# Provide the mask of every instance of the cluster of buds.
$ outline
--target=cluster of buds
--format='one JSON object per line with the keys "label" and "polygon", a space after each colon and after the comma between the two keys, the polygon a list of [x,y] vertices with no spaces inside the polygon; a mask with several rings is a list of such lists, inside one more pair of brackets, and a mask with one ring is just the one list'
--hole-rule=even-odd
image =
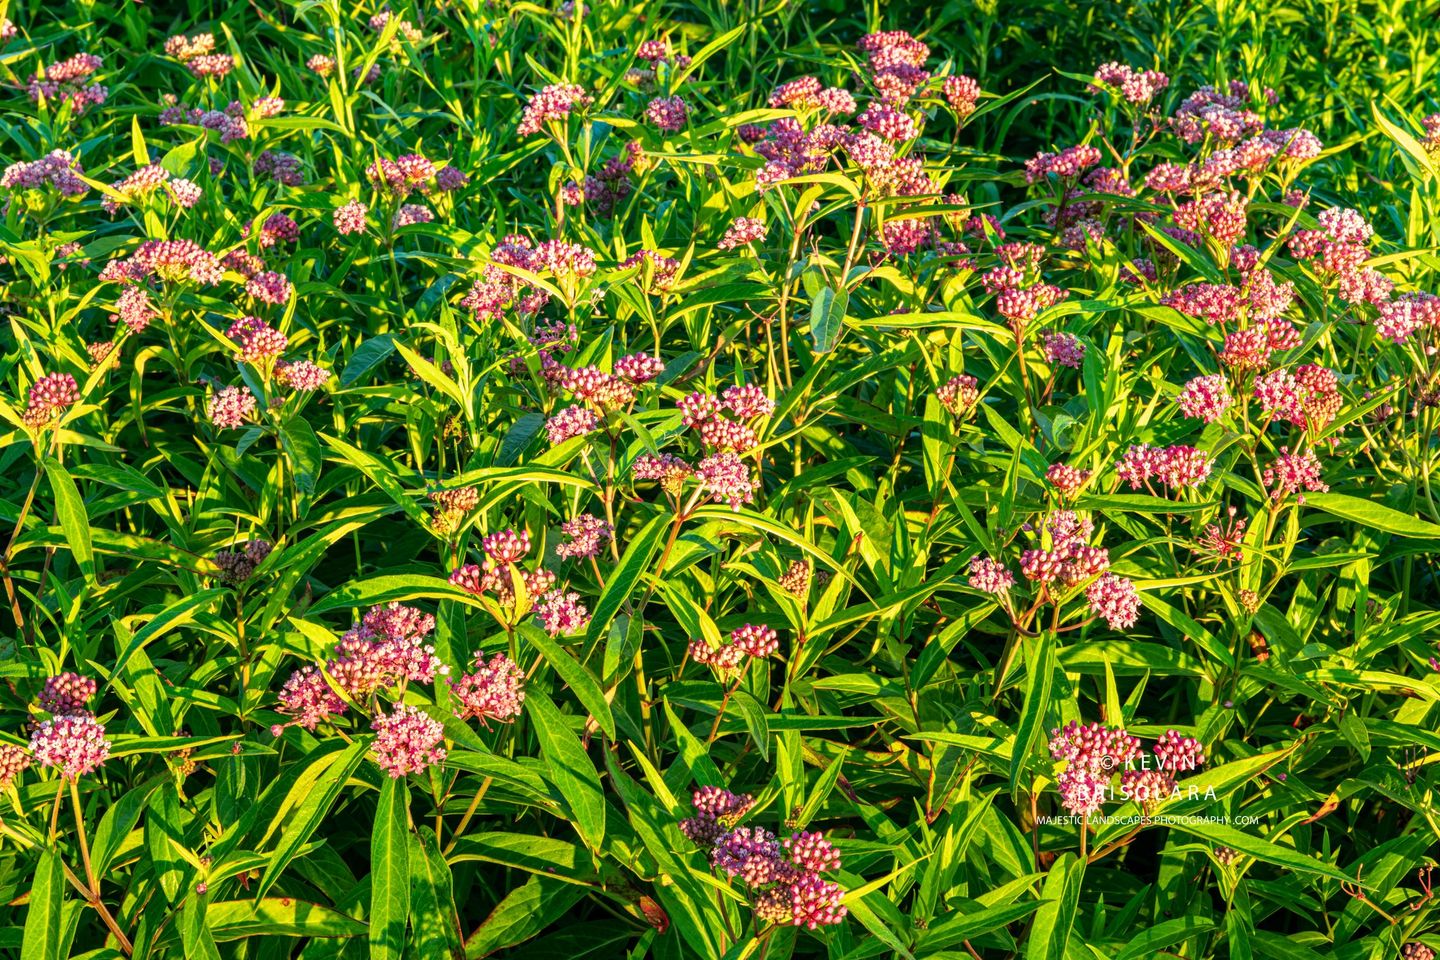
{"label": "cluster of buds", "polygon": [[218,579],[228,586],[237,586],[249,580],[256,569],[272,553],[273,545],[269,540],[252,539],[232,549],[220,551],[215,555],[214,561],[220,572]]}
{"label": "cluster of buds", "polygon": [[1144,751],[1139,740],[1122,729],[1095,723],[1084,725],[1072,720],[1066,727],[1052,730],[1049,748],[1054,761],[1066,763],[1057,778],[1062,806],[1071,814],[1088,816],[1098,811],[1106,800],[1115,798],[1114,777],[1119,776],[1121,799],[1137,802],[1148,810],[1176,792],[1176,773],[1197,769],[1204,761],[1204,749],[1197,740],[1171,729],[1158,739],[1148,754]]}
{"label": "cluster of buds", "polygon": [[80,392],[76,381],[70,374],[54,373],[39,378],[29,390],[27,406],[21,417],[25,424],[36,429],[56,421],[65,411],[80,400]]}
{"label": "cluster of buds", "polygon": [[709,667],[722,676],[738,675],[751,659],[763,659],[778,650],[778,636],[773,628],[762,625],[745,624],[732,631],[731,636],[717,647],[713,647],[704,639],[692,640],[688,647],[688,655],[695,662]]}

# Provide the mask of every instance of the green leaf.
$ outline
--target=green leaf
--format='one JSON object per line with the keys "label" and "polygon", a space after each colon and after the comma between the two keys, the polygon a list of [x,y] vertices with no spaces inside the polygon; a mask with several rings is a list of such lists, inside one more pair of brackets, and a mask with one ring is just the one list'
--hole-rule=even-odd
{"label": "green leaf", "polygon": [[333,757],[321,774],[315,789],[308,793],[296,811],[269,859],[255,891],[256,900],[262,899],[272,888],[328,814],[349,779],[364,759],[370,737],[352,743],[344,752]]}
{"label": "green leaf", "polygon": [[409,912],[410,888],[408,818],[408,788],[404,778],[386,777],[381,786],[371,840],[371,895],[369,921],[369,943],[371,960],[399,960],[404,950],[407,916]]}
{"label": "green leaf", "polygon": [[1044,902],[1037,912],[1026,941],[1024,960],[1065,960],[1075,920],[1086,864],[1068,851],[1059,856],[1051,867],[1042,889],[1041,898]]}
{"label": "green leaf", "polygon": [[1440,539],[1440,526],[1396,510],[1373,501],[1336,493],[1307,493],[1305,500],[1306,506],[1367,527],[1404,537],[1419,539]]}
{"label": "green leaf", "polygon": [[1148,960],[1159,955],[1162,950],[1206,933],[1215,928],[1216,922],[1206,917],[1187,915],[1159,923],[1135,934],[1123,950],[1116,954],[1115,960]]}
{"label": "green leaf", "polygon": [[87,580],[94,581],[95,572],[89,520],[84,504],[74,480],[56,459],[46,456],[43,463],[55,497],[58,518],[72,554]]}
{"label": "green leaf", "polygon": [[[127,664],[135,652],[171,629],[193,620],[197,613],[213,601],[226,595],[228,591],[216,588],[189,595],[179,600],[152,618],[134,634],[116,662],[120,664]],[[106,686],[113,681],[113,676]]]}
{"label": "green leaf", "polygon": [[548,766],[545,771],[572,823],[591,849],[599,849],[605,834],[605,799],[597,770],[576,735],[572,732],[557,708],[545,696],[530,694],[525,701],[526,711],[534,723],[542,755]]}
{"label": "green leaf", "polygon": [[509,893],[495,908],[465,944],[466,958],[483,958],[532,938],[561,917],[586,893],[585,888],[544,877],[532,876],[525,884]]}
{"label": "green leaf", "polygon": [[46,848],[41,855],[30,884],[29,901],[25,916],[23,944],[20,954],[21,960],[59,960],[62,952],[61,942],[63,925],[61,916],[66,886],[61,859],[55,851]]}
{"label": "green leaf", "polygon": [[187,960],[220,960],[220,955],[215,940],[207,922],[207,905],[205,896],[192,891],[185,899],[181,909],[180,924],[181,938]]}
{"label": "green leaf", "polygon": [[214,902],[209,905],[207,919],[215,940],[221,942],[236,940],[254,936],[327,937],[352,937],[366,934],[367,925],[332,908],[288,897]]}
{"label": "green leaf", "polygon": [[824,287],[818,291],[812,303],[810,322],[810,330],[815,352],[823,355],[833,349],[844,326],[845,313],[848,307],[849,293],[843,289],[838,291],[831,287]]}
{"label": "green leaf", "polygon": [[1263,839],[1256,835],[1224,824],[1192,820],[1184,817],[1176,817],[1171,822],[1171,828],[1195,836],[1209,846],[1226,846],[1265,862],[1304,873],[1327,877],[1333,880],[1354,883],[1355,878],[1344,873],[1330,863],[1303,854],[1294,849]]}
{"label": "green leaf", "polygon": [[340,377],[340,387],[352,387],[357,381],[395,351],[395,344],[390,334],[382,334],[364,341],[352,354]]}
{"label": "green leaf", "polygon": [[594,719],[609,740],[614,741],[616,737],[615,721],[603,691],[591,672],[561,647],[542,630],[533,624],[525,624],[520,627],[520,634],[540,652],[546,661]]}
{"label": "green leaf", "polygon": [[412,927],[411,956],[443,958],[457,956],[462,950],[457,913],[453,897],[453,883],[450,868],[442,856],[429,829],[423,828],[409,834],[410,849],[411,911],[410,921]]}
{"label": "green leaf", "polygon": [[294,474],[296,487],[306,494],[314,492],[322,461],[318,439],[308,422],[297,416],[285,421],[280,432],[281,444],[290,460]]}
{"label": "green leaf", "polygon": [[1027,689],[1019,725],[1016,730],[1014,747],[1011,754],[1010,785],[1012,791],[1018,789],[1024,770],[1043,731],[1046,718],[1049,712],[1055,668],[1055,648],[1053,636],[1047,633],[1027,644]]}

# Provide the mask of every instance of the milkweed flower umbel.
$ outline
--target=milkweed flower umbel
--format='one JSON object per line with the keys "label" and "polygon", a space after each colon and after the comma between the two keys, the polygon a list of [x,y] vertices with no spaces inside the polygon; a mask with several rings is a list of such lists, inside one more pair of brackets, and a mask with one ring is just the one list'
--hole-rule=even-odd
{"label": "milkweed flower umbel", "polygon": [[756,218],[744,217],[738,217],[733,220],[723,236],[717,244],[717,248],[723,251],[737,248],[764,239],[766,235],[766,228],[764,223]]}
{"label": "milkweed flower umbel", "polygon": [[257,407],[257,401],[254,395],[246,389],[234,386],[228,386],[211,394],[206,403],[207,415],[213,425],[220,428],[234,428],[242,426],[254,417]]}
{"label": "milkweed flower umbel", "polygon": [[1103,574],[1087,588],[1086,595],[1091,610],[1098,616],[1104,619],[1112,629],[1121,630],[1127,629],[1137,623],[1140,604],[1139,596],[1132,581],[1108,572]]}
{"label": "milkweed flower umbel", "polygon": [[413,772],[422,772],[431,765],[443,762],[447,754],[442,744],[444,736],[443,724],[412,705],[397,704],[390,714],[378,714],[370,726],[375,732],[374,750],[378,764],[393,778],[399,778]]}
{"label": "milkweed flower umbel", "polygon": [[32,758],[25,748],[17,745],[3,743],[0,747],[0,792],[6,789],[32,764]]}
{"label": "milkweed flower umbel", "polygon": [[30,750],[35,760],[41,767],[54,768],[66,779],[73,781],[96,770],[110,755],[110,744],[105,735],[105,727],[88,713],[65,714],[41,722],[31,737]]}
{"label": "milkweed flower umbel", "polygon": [[530,99],[523,112],[516,132],[521,136],[528,136],[541,131],[547,122],[566,119],[573,111],[586,109],[595,102],[580,85],[568,83],[560,83],[544,87]]}
{"label": "milkweed flower umbel", "polygon": [[477,719],[484,723],[489,720],[507,722],[513,720],[521,711],[525,696],[523,671],[503,653],[494,654],[487,662],[482,652],[475,655],[475,670],[451,682],[451,690],[458,704],[456,715],[461,719]]}

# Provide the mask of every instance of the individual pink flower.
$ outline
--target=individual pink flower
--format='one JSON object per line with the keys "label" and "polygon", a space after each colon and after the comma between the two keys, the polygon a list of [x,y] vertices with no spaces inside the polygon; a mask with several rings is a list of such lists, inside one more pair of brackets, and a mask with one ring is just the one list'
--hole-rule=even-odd
{"label": "individual pink flower", "polygon": [[378,714],[370,726],[376,733],[374,747],[378,764],[393,778],[399,778],[413,772],[422,772],[430,766],[444,761],[447,752],[441,745],[444,738],[443,724],[412,705],[401,703],[396,706],[390,714]]}

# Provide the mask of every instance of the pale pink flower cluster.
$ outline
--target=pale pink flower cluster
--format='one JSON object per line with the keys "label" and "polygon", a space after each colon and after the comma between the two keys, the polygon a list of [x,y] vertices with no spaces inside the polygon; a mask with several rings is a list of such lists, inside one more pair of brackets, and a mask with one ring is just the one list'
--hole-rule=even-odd
{"label": "pale pink flower cluster", "polygon": [[765,239],[766,233],[766,228],[763,222],[755,218],[739,217],[734,219],[717,245],[719,250],[729,250]]}
{"label": "pale pink flower cluster", "polygon": [[588,109],[595,101],[579,84],[560,83],[546,86],[532,97],[525,107],[516,132],[523,137],[538,133],[550,122],[564,120],[574,111]]}
{"label": "pale pink flower cluster", "polygon": [[104,281],[127,283],[140,282],[153,278],[166,283],[192,282],[203,285],[218,285],[223,278],[223,271],[217,257],[191,240],[146,240],[129,257],[113,259],[101,270],[100,279]]}
{"label": "pale pink flower cluster", "polygon": [[210,394],[206,402],[206,414],[212,424],[221,429],[242,427],[253,419],[257,408],[257,399],[247,388],[233,386],[226,386]]}
{"label": "pale pink flower cluster", "polygon": [[1131,446],[1116,464],[1117,475],[1133,489],[1137,490],[1149,484],[1152,479],[1177,491],[1189,486],[1197,486],[1205,482],[1211,474],[1213,463],[1209,454],[1190,446],[1174,445],[1162,448],[1141,444]]}
{"label": "pale pink flower cluster", "polygon": [[696,663],[710,667],[721,675],[732,675],[740,670],[750,659],[764,659],[778,650],[779,645],[777,632],[769,626],[745,624],[732,631],[730,637],[714,648],[704,639],[692,640],[688,648],[688,654]]}
{"label": "pale pink flower cluster", "polygon": [[1149,104],[1155,96],[1169,86],[1169,79],[1165,74],[1152,70],[1135,70],[1127,65],[1117,62],[1109,62],[1102,65],[1096,69],[1094,77],[1098,89],[1100,85],[1114,89],[1130,104],[1141,105]]}
{"label": "pale pink flower cluster", "polygon": [[443,724],[416,707],[402,703],[395,706],[390,714],[378,713],[370,725],[375,734],[374,749],[378,765],[393,778],[400,778],[411,773],[422,772],[430,766],[444,762],[447,752],[442,745],[444,738]]}
{"label": "pale pink flower cluster", "polygon": [[1298,503],[1305,503],[1304,492],[1328,492],[1329,486],[1323,482],[1322,465],[1313,450],[1291,452],[1283,446],[1274,460],[1263,471],[1262,482],[1273,498],[1279,500],[1290,494],[1296,494]]}
{"label": "pale pink flower cluster", "polygon": [[48,678],[37,700],[37,706],[52,715],[35,726],[30,737],[28,757],[21,748],[9,745],[0,749],[0,779],[7,785],[34,760],[42,767],[56,769],[63,778],[73,781],[96,770],[110,755],[111,745],[105,734],[105,729],[88,710],[88,702],[96,693],[97,685],[94,679],[67,672]]}
{"label": "pale pink flower cluster", "polygon": [[597,557],[605,544],[614,538],[614,527],[606,521],[589,514],[580,514],[561,524],[561,531],[567,539],[555,547],[555,554],[562,559],[580,559]]}

